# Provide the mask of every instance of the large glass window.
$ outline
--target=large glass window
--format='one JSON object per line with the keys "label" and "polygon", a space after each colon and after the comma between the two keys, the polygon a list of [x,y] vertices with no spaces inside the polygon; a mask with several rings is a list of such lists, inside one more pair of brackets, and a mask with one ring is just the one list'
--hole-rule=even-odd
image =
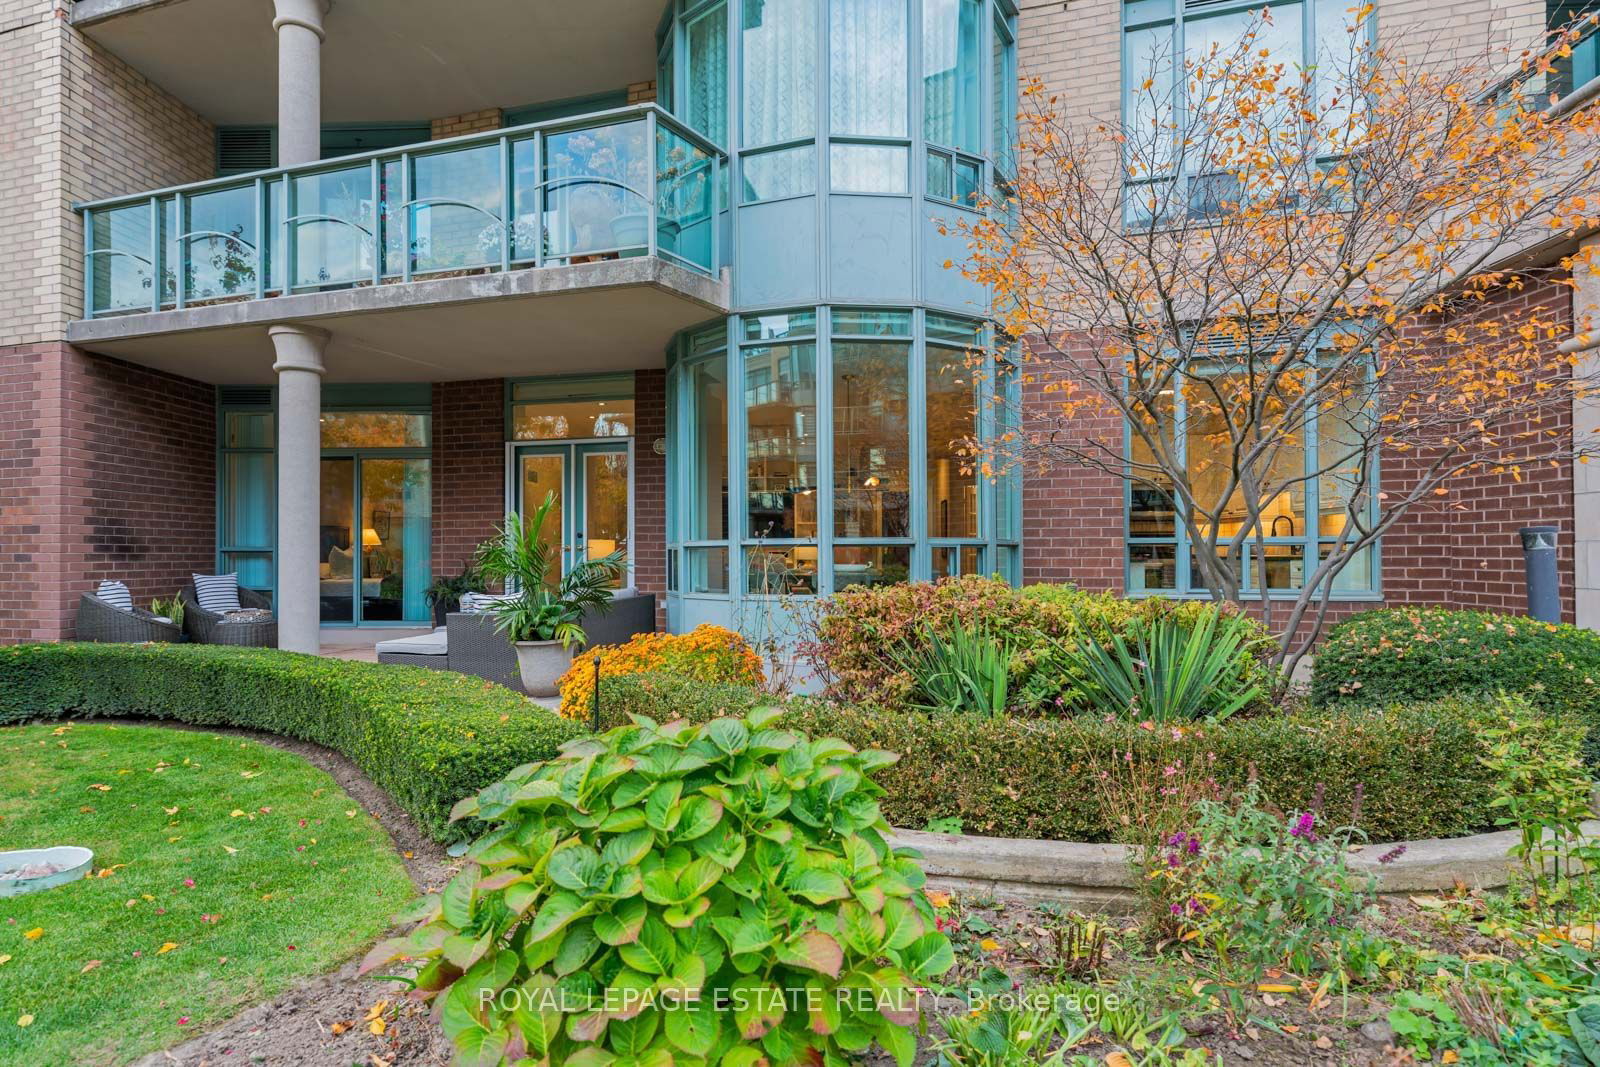
{"label": "large glass window", "polygon": [[950,575],[1000,573],[1015,581],[1019,570],[1020,498],[1015,473],[983,469],[974,447],[981,439],[1013,431],[1020,385],[1011,360],[990,355],[986,326],[977,320],[898,308],[836,307],[750,314],[733,320],[737,354],[724,353],[725,326],[707,327],[680,337],[668,375],[669,589],[680,595],[750,596],[807,594]]}
{"label": "large glass window", "polygon": [[983,0],[925,0],[923,7],[923,75],[924,131],[925,140],[976,155],[982,151],[981,119],[983,104],[981,69],[981,45],[984,11]]}
{"label": "large glass window", "polygon": [[728,87],[727,15],[723,4],[718,3],[688,22],[685,28],[685,40],[688,67],[686,93],[687,97],[685,121],[693,128],[719,145],[726,144]]}
{"label": "large glass window", "polygon": [[910,454],[909,379],[910,343],[836,339],[832,346],[833,534],[838,539],[910,537]]}
{"label": "large glass window", "polygon": [[[743,394],[746,417],[746,530],[751,537],[761,539],[814,539],[817,532],[816,344],[812,339],[801,339],[803,324],[788,322],[801,316],[766,316],[746,323],[747,340],[754,333],[756,342],[743,349]],[[762,325],[775,319],[784,322],[780,330],[769,333]]]}
{"label": "large glass window", "polygon": [[1007,19],[997,13],[994,22],[991,65],[992,87],[991,92],[993,115],[993,157],[997,166],[1008,173],[1013,172],[1016,137],[1016,121],[1018,110],[1017,79],[1014,39]]}
{"label": "large glass window", "polygon": [[510,436],[519,441],[626,437],[633,435],[635,427],[635,407],[632,375],[608,375],[577,379],[571,377],[515,382],[510,386]]}
{"label": "large glass window", "polygon": [[[1262,21],[1263,5],[1217,12],[1209,5],[1189,5],[1195,9],[1175,17],[1174,0],[1124,0],[1123,102],[1126,165],[1129,171],[1126,216],[1129,225],[1146,225],[1184,213],[1209,214],[1240,198],[1237,180],[1228,174],[1210,173],[1199,140],[1185,126],[1204,121],[1208,105],[1198,94],[1210,91],[1193,78],[1184,78],[1186,99],[1179,108],[1177,85],[1182,65],[1225,59],[1253,27],[1258,33],[1253,45],[1291,72],[1309,71],[1314,81],[1312,97],[1330,109],[1335,99],[1351,100],[1351,94],[1343,91],[1370,37],[1373,19],[1347,0],[1288,0],[1270,5],[1270,20]],[[1319,122],[1324,128],[1339,125],[1343,117],[1330,110]],[[1340,154],[1341,146],[1327,143],[1318,152],[1324,156]]]}
{"label": "large glass window", "polygon": [[832,0],[830,16],[830,131],[836,135],[903,137],[907,135],[907,21],[906,0]]}
{"label": "large glass window", "polygon": [[[1367,388],[1358,383],[1347,389],[1321,388],[1322,408],[1273,437],[1258,468],[1271,494],[1252,509],[1230,462],[1235,426],[1226,412],[1249,400],[1236,378],[1220,372],[1214,377],[1187,375],[1185,385],[1160,393],[1153,413],[1129,428],[1128,587],[1129,593],[1183,593],[1203,591],[1208,583],[1200,554],[1214,538],[1220,567],[1238,577],[1248,592],[1301,589],[1320,560],[1354,532],[1353,523],[1371,513],[1375,472],[1364,451]],[[1365,550],[1334,579],[1335,593],[1369,593],[1376,585],[1370,550]],[[1179,509],[1179,494],[1160,467],[1181,464],[1187,475],[1189,521],[1202,539],[1194,544]],[[1291,404],[1303,386],[1290,378],[1278,402]],[[1235,553],[1229,543],[1242,533],[1248,541]],[[1259,531],[1252,525],[1252,511],[1259,513]]]}
{"label": "large glass window", "polygon": [[270,596],[274,588],[275,504],[276,496],[275,417],[271,408],[252,409],[225,409],[222,414],[219,526],[219,565],[223,573],[237,573],[242,586]]}
{"label": "large glass window", "polygon": [[975,358],[967,348],[934,342],[931,333],[926,354],[927,438],[927,521],[929,536],[936,539],[970,539],[979,538],[979,476],[970,449],[977,436],[979,385],[972,362]]}
{"label": "large glass window", "polygon": [[814,136],[817,62],[815,0],[742,0],[741,38],[742,54],[742,139],[745,146],[752,147],[806,138]]}

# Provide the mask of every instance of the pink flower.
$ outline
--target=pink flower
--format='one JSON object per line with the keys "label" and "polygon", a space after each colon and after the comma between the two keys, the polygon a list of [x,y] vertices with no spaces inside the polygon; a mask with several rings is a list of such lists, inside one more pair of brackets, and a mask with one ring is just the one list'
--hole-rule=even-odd
{"label": "pink flower", "polygon": [[177,1021],[177,1026],[186,1026],[190,1022],[189,1017],[185,1016],[180,1016]]}
{"label": "pink flower", "polygon": [[194,888],[196,884],[192,878],[185,878],[183,881],[183,885],[187,888]]}

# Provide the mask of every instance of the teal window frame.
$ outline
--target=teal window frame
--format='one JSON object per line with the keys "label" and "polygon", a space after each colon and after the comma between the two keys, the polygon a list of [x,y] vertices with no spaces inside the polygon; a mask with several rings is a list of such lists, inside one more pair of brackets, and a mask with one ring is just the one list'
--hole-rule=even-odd
{"label": "teal window frame", "polygon": [[[1301,19],[1300,62],[1318,54],[1318,9],[1326,4],[1317,0],[1221,0],[1190,9],[1183,0],[1120,0],[1122,25],[1120,57],[1121,74],[1119,87],[1120,113],[1124,129],[1130,118],[1130,87],[1149,70],[1136,65],[1130,52],[1130,39],[1138,32],[1168,29],[1174,85],[1171,102],[1175,127],[1173,137],[1180,135],[1187,125],[1187,95],[1180,76],[1188,53],[1186,31],[1188,24],[1224,16],[1273,9],[1297,8]],[[1192,207],[1193,185],[1210,176],[1198,173],[1171,173],[1124,180],[1124,225],[1131,227],[1155,227],[1173,218],[1174,208],[1194,217],[1204,217]],[[1166,209],[1149,218],[1135,217],[1134,210],[1138,190],[1168,183],[1174,187],[1165,200]],[[1376,42],[1378,9],[1366,15],[1361,23],[1369,45]],[[1334,157],[1318,158],[1318,166],[1329,164]],[[1337,3],[1341,16],[1347,7],[1360,6]],[[1313,83],[1313,100],[1318,91]]]}
{"label": "teal window frame", "polygon": [[[667,455],[668,591],[674,597],[728,601],[771,599],[778,595],[745,591],[745,559],[751,550],[803,547],[817,549],[817,595],[829,595],[839,588],[834,568],[835,547],[886,545],[909,548],[910,581],[927,581],[949,573],[933,573],[937,549],[969,550],[977,565],[956,572],[998,575],[1015,585],[1021,583],[1022,515],[1021,476],[1016,470],[978,477],[978,526],[975,537],[935,539],[929,535],[927,443],[927,354],[930,346],[991,353],[986,367],[978,368],[974,398],[978,436],[987,440],[1012,425],[1020,403],[1020,374],[1009,374],[997,393],[993,327],[975,317],[901,306],[852,304],[790,307],[748,312],[680,333],[669,350]],[[833,489],[833,350],[835,341],[898,341],[908,344],[910,481],[910,534],[903,537],[843,537],[835,535]],[[748,528],[746,413],[744,351],[785,342],[786,337],[746,336],[745,325],[753,320],[784,314],[814,314],[814,332],[791,335],[796,343],[816,343],[815,363],[817,532],[815,538],[760,538]],[[686,536],[683,503],[691,498],[695,472],[687,469],[693,410],[686,400],[691,368],[699,361],[725,358],[729,400],[727,453],[728,537],[695,541]],[[726,592],[696,592],[686,587],[691,551],[726,551]],[[910,331],[847,327],[845,321],[857,313],[904,315]],[[947,335],[928,336],[929,316],[971,325],[971,343],[964,345]],[[1016,367],[1009,350],[998,361]]]}
{"label": "teal window frame", "polygon": [[[1137,478],[1132,468],[1133,429],[1124,421],[1124,476],[1122,480],[1123,514],[1123,562],[1125,595],[1131,598],[1211,599],[1210,589],[1197,581],[1193,566],[1194,547],[1178,511],[1186,504],[1173,493],[1173,536],[1134,536],[1132,532],[1132,496]],[[1303,532],[1296,536],[1262,538],[1261,545],[1301,547],[1304,568],[1313,568],[1323,545],[1336,543],[1338,538],[1321,535],[1318,523],[1322,476],[1314,476],[1319,450],[1318,424],[1323,416],[1314,412],[1305,421],[1302,470],[1306,473],[1302,508],[1306,519]],[[1132,578],[1134,548],[1140,546],[1173,547],[1175,573],[1173,589],[1134,589]],[[1337,588],[1337,583],[1351,574],[1350,566],[1335,578],[1336,587],[1328,594],[1332,601],[1365,602],[1382,600],[1382,538],[1367,547],[1367,580],[1363,588]],[[1241,595],[1248,599],[1261,600],[1263,590],[1252,580],[1258,569],[1253,556],[1257,542],[1252,538],[1244,547],[1239,563],[1242,578]],[[1173,395],[1173,441],[1187,466],[1187,402],[1180,387]],[[1369,459],[1368,514],[1371,521],[1381,487],[1379,456]],[[1300,587],[1266,589],[1267,600],[1292,600],[1300,594]],[[1369,364],[1366,371],[1370,387],[1374,370]],[[1150,492],[1164,492],[1152,485]]]}
{"label": "teal window frame", "polygon": [[[232,557],[243,555],[265,557],[272,579],[264,586],[253,584],[246,586],[265,595],[275,604],[277,591],[276,514],[277,448],[278,432],[275,388],[264,402],[229,402],[219,389],[215,409],[217,433],[216,465],[217,477],[215,538],[216,542],[215,560],[216,574],[229,573],[236,568],[230,562]],[[228,459],[235,456],[270,456],[271,484],[266,487],[267,536],[263,542],[232,542],[225,537],[229,525],[227,511],[235,491],[244,489],[233,484]],[[273,443],[269,446],[230,446],[227,442],[228,415],[267,416],[271,421]],[[248,487],[255,492],[262,487]]]}

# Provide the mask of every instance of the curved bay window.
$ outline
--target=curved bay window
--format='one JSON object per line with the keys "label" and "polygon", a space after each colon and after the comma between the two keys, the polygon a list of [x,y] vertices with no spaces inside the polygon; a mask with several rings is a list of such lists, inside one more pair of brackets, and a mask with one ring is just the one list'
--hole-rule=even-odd
{"label": "curved bay window", "polygon": [[1006,429],[1015,400],[1014,373],[987,355],[985,325],[975,320],[909,309],[835,307],[794,309],[744,315],[679,337],[669,373],[669,588],[676,596],[729,598],[804,595],[958,574],[994,574],[1017,581],[1020,498],[1015,475],[985,477],[973,442]]}

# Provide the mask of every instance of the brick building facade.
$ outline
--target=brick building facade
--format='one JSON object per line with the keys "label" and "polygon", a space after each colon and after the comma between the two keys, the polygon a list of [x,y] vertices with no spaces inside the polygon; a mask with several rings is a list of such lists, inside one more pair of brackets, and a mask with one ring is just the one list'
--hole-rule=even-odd
{"label": "brick building facade", "polygon": [[[453,575],[516,499],[516,456],[570,439],[574,463],[616,426],[584,408],[594,430],[520,441],[508,429],[512,391],[532,382],[550,409],[626,396],[630,584],[659,595],[662,626],[739,622],[755,559],[783,558],[785,591],[825,593],[858,579],[929,578],[959,567],[1127,593],[1128,512],[1120,480],[1082,467],[1027,471],[1018,491],[1019,530],[1007,527],[1008,489],[969,485],[933,525],[935,441],[924,412],[906,416],[906,499],[862,505],[857,468],[886,452],[848,444],[885,389],[851,400],[845,354],[892,344],[910,369],[907,397],[925,396],[938,333],[981,321],[984,298],[940,266],[960,251],[938,228],[954,206],[933,187],[934,163],[994,178],[1009,91],[994,75],[1013,62],[1018,85],[1037,79],[1078,117],[1117,120],[1125,5],[1117,0],[1028,3],[980,0],[979,48],[948,61],[978,87],[971,133],[935,129],[931,101],[945,99],[928,40],[908,53],[903,128],[851,161],[867,104],[895,87],[842,96],[847,77],[810,85],[829,130],[784,129],[737,72],[790,55],[803,39],[773,41],[790,0],[770,0],[774,21],[741,22],[730,3],[721,65],[693,60],[678,6],[602,0],[577,20],[540,5],[506,5],[500,26],[379,10],[372,0],[335,0],[320,29],[319,128],[377,139],[349,161],[254,159],[250,173],[223,180],[220,130],[257,129],[286,144],[294,86],[278,85],[273,19],[249,27],[194,0],[0,0],[0,465],[0,642],[72,637],[76,599],[102,577],[126,580],[138,601],[169,594],[191,574],[251,566],[273,586],[289,485],[271,481],[294,436],[274,389],[287,362],[270,330],[289,325],[319,351],[323,417],[376,411],[425,416],[427,436],[367,457],[427,462],[429,576]],[[1336,604],[1334,615],[1400,602],[1521,611],[1521,525],[1558,525],[1563,618],[1600,620],[1600,542],[1580,518],[1600,506],[1585,471],[1559,464],[1513,477],[1474,477],[1438,509],[1419,508],[1384,538],[1376,590]],[[1542,0],[1379,0],[1381,35],[1429,61],[1536,34],[1545,19]],[[309,530],[323,585],[375,600],[405,577],[405,622],[417,624],[417,574],[330,571],[330,551],[397,555],[394,501]],[[275,430],[267,444],[233,436],[229,414],[265,413]],[[450,145],[398,145],[381,138],[396,126]],[[1507,300],[1567,306],[1572,294],[1551,288]],[[1600,416],[1580,411],[1551,430],[1589,434]],[[248,467],[260,481],[242,498],[230,488]],[[794,527],[766,546],[757,522]],[[786,424],[760,421],[774,403],[787,404]],[[1592,283],[1576,297],[1581,312],[1600,301]],[[1404,463],[1383,459],[1383,478],[1404,479]],[[843,62],[818,41],[815,67]],[[873,508],[907,516],[872,528]],[[905,154],[903,178],[877,170]],[[970,507],[971,528],[947,525]]]}

